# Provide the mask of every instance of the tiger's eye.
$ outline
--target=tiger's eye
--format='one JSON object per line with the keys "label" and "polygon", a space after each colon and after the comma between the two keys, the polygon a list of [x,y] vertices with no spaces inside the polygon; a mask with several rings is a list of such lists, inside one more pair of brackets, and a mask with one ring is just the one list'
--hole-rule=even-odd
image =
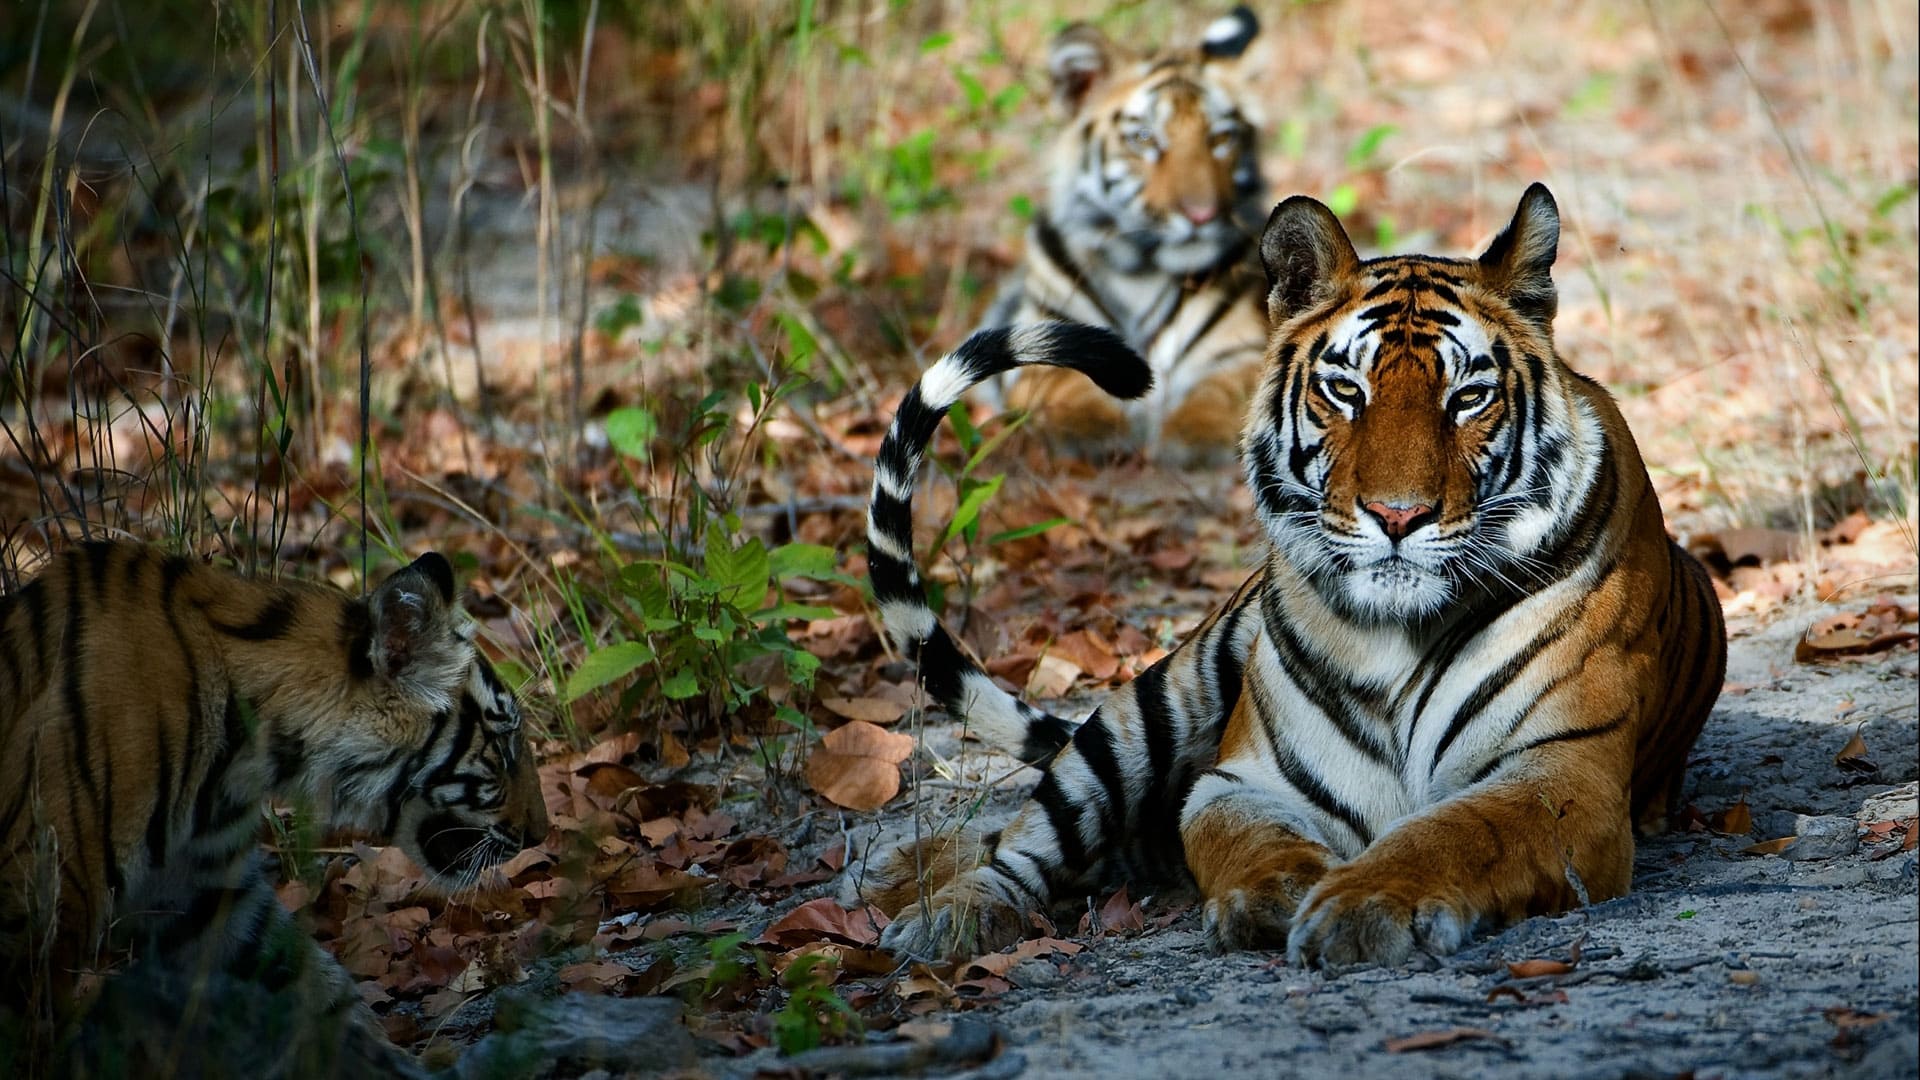
{"label": "tiger's eye", "polygon": [[1458,414],[1475,409],[1486,403],[1491,397],[1491,389],[1483,386],[1475,386],[1461,389],[1454,394],[1448,404],[1449,411]]}
{"label": "tiger's eye", "polygon": [[1365,396],[1358,384],[1350,380],[1336,377],[1323,377],[1318,384],[1322,392],[1329,400],[1355,408],[1364,404]]}

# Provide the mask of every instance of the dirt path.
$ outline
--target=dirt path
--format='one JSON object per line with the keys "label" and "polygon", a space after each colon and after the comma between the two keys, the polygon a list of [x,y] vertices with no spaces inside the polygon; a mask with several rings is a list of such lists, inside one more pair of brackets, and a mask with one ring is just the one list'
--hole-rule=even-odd
{"label": "dirt path", "polygon": [[[1916,656],[1911,650],[1836,666],[1794,665],[1794,642],[1827,609],[1803,604],[1778,613],[1764,625],[1735,624],[1728,685],[1742,691],[1724,696],[1697,748],[1687,793],[1706,812],[1726,809],[1745,797],[1755,821],[1751,836],[1677,833],[1641,845],[1634,893],[1561,918],[1536,918],[1438,962],[1424,958],[1407,970],[1368,969],[1328,976],[1286,967],[1269,954],[1209,955],[1191,911],[1160,931],[1101,939],[1071,960],[1025,962],[1008,974],[1016,988],[977,1012],[1005,1031],[1008,1050],[976,1075],[1091,1078],[1230,1075],[1371,1076],[1912,1076],[1920,1056],[1920,997],[1916,993],[1916,853],[1891,844],[1858,844],[1859,825],[1916,813]],[[1506,962],[1566,957],[1576,940],[1584,943],[1573,974],[1524,980],[1510,977]],[[1753,842],[1836,825],[1837,839],[1803,838],[1793,857],[1741,855]],[[1835,763],[1858,724],[1875,770]],[[1423,1049],[1389,1050],[1392,1040],[1451,1030],[1457,1040]],[[1031,783],[1015,779],[1000,799],[1010,805]]]}

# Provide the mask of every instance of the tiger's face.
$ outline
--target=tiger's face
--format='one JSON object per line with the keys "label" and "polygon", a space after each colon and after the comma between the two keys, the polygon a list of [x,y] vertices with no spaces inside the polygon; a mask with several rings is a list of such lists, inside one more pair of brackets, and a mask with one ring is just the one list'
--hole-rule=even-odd
{"label": "tiger's face", "polygon": [[1365,621],[1407,621],[1434,617],[1476,589],[1522,591],[1541,580],[1546,558],[1578,523],[1575,508],[1600,451],[1597,425],[1562,388],[1571,375],[1556,358],[1550,331],[1556,301],[1550,275],[1558,238],[1558,212],[1545,188],[1534,185],[1505,232],[1476,261],[1410,256],[1361,261],[1331,211],[1300,196],[1276,207],[1262,241],[1273,333],[1267,372],[1243,438],[1244,462],[1264,523],[1275,545],[1338,612]]}
{"label": "tiger's face", "polygon": [[1048,205],[1051,221],[1070,241],[1092,249],[1119,272],[1188,274],[1217,265],[1247,244],[1264,188],[1255,148],[1256,131],[1236,76],[1241,59],[1259,29],[1253,14],[1243,6],[1213,23],[1199,47],[1136,55],[1119,47],[1093,26],[1078,23],[1063,30],[1053,42],[1049,60],[1056,104],[1071,120],[1055,146]]}
{"label": "tiger's face", "polygon": [[398,761],[395,769],[367,773],[357,801],[380,800],[385,833],[444,885],[457,889],[473,882],[481,872],[545,837],[548,821],[518,702],[475,646],[473,623],[456,605],[451,569],[441,556],[430,554],[391,576],[368,599],[367,663],[373,682],[399,689],[384,704],[386,755]]}
{"label": "tiger's face", "polygon": [[517,702],[485,660],[475,655],[457,710],[437,719],[419,763],[407,777],[395,840],[413,859],[443,881],[457,886],[472,882],[483,871],[544,839],[549,825]]}

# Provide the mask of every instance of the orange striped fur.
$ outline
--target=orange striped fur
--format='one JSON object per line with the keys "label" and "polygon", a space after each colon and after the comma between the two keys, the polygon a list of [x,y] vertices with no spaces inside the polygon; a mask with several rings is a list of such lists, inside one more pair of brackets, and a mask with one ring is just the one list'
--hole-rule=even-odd
{"label": "orange striped fur", "polygon": [[263,874],[257,847],[262,799],[272,796],[304,806],[324,821],[390,836],[448,886],[462,887],[486,867],[544,836],[547,824],[517,704],[473,645],[471,624],[455,603],[450,566],[431,553],[394,574],[364,600],[321,584],[258,582],[138,543],[86,543],[51,561],[33,581],[0,600],[0,758],[11,764],[0,778],[0,978],[16,998],[31,985],[61,999],[75,972],[88,966],[109,931],[150,954],[219,965],[252,978],[319,980],[342,1002],[358,1002],[344,974],[308,940],[288,945],[283,913]]}

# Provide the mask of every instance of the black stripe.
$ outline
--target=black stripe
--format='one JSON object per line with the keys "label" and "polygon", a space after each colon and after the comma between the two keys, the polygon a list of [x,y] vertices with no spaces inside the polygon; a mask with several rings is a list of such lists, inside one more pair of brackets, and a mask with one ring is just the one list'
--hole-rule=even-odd
{"label": "black stripe", "polygon": [[453,718],[453,710],[444,710],[435,716],[427,740],[408,758],[387,794],[387,812],[382,835],[392,836],[397,828],[402,803],[414,789],[413,778],[421,773],[432,756],[435,747],[441,738],[446,726]]}
{"label": "black stripe", "polygon": [[1223,726],[1236,707],[1244,679],[1243,663],[1234,648],[1240,622],[1250,605],[1259,603],[1265,591],[1257,589],[1245,595],[1237,605],[1221,619],[1222,627],[1215,640],[1213,654],[1215,707],[1209,726]]}
{"label": "black stripe", "polygon": [[[97,557],[98,546],[88,546],[85,559],[71,557],[67,562],[66,600],[67,608],[63,637],[65,665],[62,694],[66,707],[72,762],[81,791],[69,799],[70,842],[77,844],[81,833],[77,810],[82,795],[93,805],[108,887],[116,892],[123,891],[124,883],[112,837],[113,823],[111,787],[102,785],[93,759],[92,716],[86,695],[83,645],[86,629],[86,612],[95,598],[83,589],[82,562],[96,584],[103,577]],[[101,746],[102,755],[110,758],[110,748]]]}
{"label": "black stripe", "polygon": [[1018,870],[1002,855],[996,852],[989,864],[995,871],[1025,892],[1038,904],[1044,904],[1047,899],[1047,886],[1044,880],[1036,884],[1025,873]]}
{"label": "black stripe", "polygon": [[1334,794],[1290,749],[1280,730],[1264,688],[1256,683],[1250,686],[1252,705],[1266,735],[1274,762],[1289,783],[1324,812],[1347,825],[1361,841],[1363,846],[1371,843],[1373,837],[1370,829],[1358,811]]}
{"label": "black stripe", "polygon": [[1557,742],[1571,742],[1600,737],[1616,731],[1630,720],[1631,711],[1624,711],[1604,723],[1593,727],[1568,729],[1538,738],[1518,747],[1504,752],[1487,763],[1473,778],[1474,784],[1482,781],[1511,759]]}
{"label": "black stripe", "polygon": [[1371,844],[1374,836],[1364,819],[1357,810],[1339,798],[1287,748],[1283,744],[1275,743],[1274,759],[1282,774],[1296,789],[1323,811],[1341,821],[1360,839],[1363,846]]}
{"label": "black stripe", "polygon": [[346,657],[349,676],[356,680],[365,680],[373,677],[375,673],[372,658],[372,637],[373,621],[367,605],[361,601],[352,601],[341,606],[338,633],[339,647]]}
{"label": "black stripe", "polygon": [[275,787],[279,788],[304,770],[307,750],[306,745],[297,734],[286,730],[279,724],[270,726],[268,741],[269,756],[272,761]]}
{"label": "black stripe", "polygon": [[[172,766],[172,748],[168,728],[169,715],[163,712],[156,715],[155,724],[157,779],[145,834],[149,865],[157,869],[165,866],[168,845],[170,819],[168,815],[170,794],[173,789]],[[196,703],[190,700],[188,708],[193,708]]]}
{"label": "black stripe", "polygon": [[247,807],[231,798],[225,790],[228,771],[243,751],[250,736],[248,717],[249,708],[235,693],[229,692],[222,718],[221,747],[212,761],[196,795],[193,816],[195,835],[219,831],[236,820],[246,811]]}
{"label": "black stripe", "polygon": [[[1240,298],[1238,294],[1225,293],[1215,304],[1198,329],[1189,338],[1182,352],[1183,358],[1193,353],[1197,347],[1238,302]],[[1209,359],[1216,363],[1222,358],[1217,354]]]}
{"label": "black stripe", "polygon": [[1055,841],[1060,853],[1060,866],[1051,867],[1040,861],[1044,873],[1050,870],[1060,872],[1059,879],[1050,877],[1048,884],[1078,876],[1086,869],[1087,852],[1079,827],[1079,809],[1065,790],[1057,772],[1050,771],[1037,787],[1032,797],[1046,814],[1055,836]]}
{"label": "black stripe", "polygon": [[[1178,828],[1179,806],[1168,797],[1180,788],[1183,779],[1176,771],[1184,772],[1176,758],[1174,739],[1176,718],[1183,710],[1169,696],[1167,681],[1169,664],[1156,664],[1135,678],[1131,684],[1147,744],[1148,783],[1142,803],[1134,817],[1144,833],[1136,847],[1154,864],[1179,863]],[[1198,651],[1204,643],[1196,639],[1188,644]]]}
{"label": "black stripe", "polygon": [[1346,741],[1377,764],[1389,767],[1393,765],[1394,749],[1368,721],[1379,718],[1366,715],[1362,704],[1344,690],[1339,669],[1329,664],[1298,638],[1281,602],[1262,605],[1263,626],[1291,681]]}
{"label": "black stripe", "polygon": [[48,588],[37,578],[15,594],[27,614],[29,631],[27,638],[34,650],[35,671],[43,680],[48,670]]}
{"label": "black stripe", "polygon": [[297,609],[297,598],[290,592],[280,592],[247,624],[233,625],[210,619],[210,625],[222,633],[247,641],[256,642],[276,640],[283,636],[293,623]]}
{"label": "black stripe", "polygon": [[1100,831],[1091,839],[1095,848],[1105,848],[1107,839],[1126,837],[1133,813],[1127,802],[1125,780],[1110,720],[1104,716],[1097,715],[1080,726],[1074,737],[1074,747],[1103,789],[1104,805],[1095,808],[1099,811]]}
{"label": "black stripe", "polygon": [[1580,608],[1568,607],[1520,649],[1508,655],[1495,671],[1481,679],[1474,690],[1455,712],[1435,749],[1429,768],[1430,777],[1435,773],[1451,745],[1470,723],[1547,648],[1561,639],[1583,617]]}
{"label": "black stripe", "polygon": [[1089,300],[1100,313],[1106,325],[1116,327],[1124,325],[1093,285],[1089,277],[1068,252],[1062,235],[1045,214],[1036,214],[1033,230],[1033,234],[1039,250],[1063,277],[1067,278],[1083,297]]}
{"label": "black stripe", "polygon": [[165,804],[165,820],[170,823],[178,820],[181,800],[196,782],[195,766],[198,746],[208,737],[198,662],[180,626],[176,594],[180,581],[192,568],[186,559],[170,558],[162,562],[159,603],[180,653],[180,661],[188,677],[187,709],[183,734],[183,757],[179,783],[170,789],[161,789],[161,797]]}

